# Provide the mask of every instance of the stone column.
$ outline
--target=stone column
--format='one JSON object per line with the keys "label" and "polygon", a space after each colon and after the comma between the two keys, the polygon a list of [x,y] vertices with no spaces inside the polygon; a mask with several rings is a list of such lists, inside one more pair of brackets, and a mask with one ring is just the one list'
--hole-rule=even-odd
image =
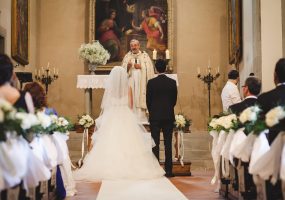
{"label": "stone column", "polygon": [[282,57],[283,53],[282,44],[282,11],[281,0],[267,1],[269,0],[260,0],[260,10],[261,32],[261,58],[262,80],[262,92],[267,91],[272,89],[275,87],[274,83],[273,76],[275,65],[278,59]]}
{"label": "stone column", "polygon": [[84,92],[85,98],[85,110],[86,114],[90,115],[91,117],[92,115],[92,90],[91,88],[87,88],[86,90],[85,88],[85,94]]}

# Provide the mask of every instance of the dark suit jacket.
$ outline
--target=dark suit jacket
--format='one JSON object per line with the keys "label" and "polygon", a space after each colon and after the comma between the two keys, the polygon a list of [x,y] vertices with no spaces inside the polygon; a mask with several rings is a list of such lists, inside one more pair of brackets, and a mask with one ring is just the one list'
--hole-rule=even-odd
{"label": "dark suit jacket", "polygon": [[[261,94],[258,98],[258,103],[263,111],[263,115],[264,115],[273,108],[279,105],[285,105],[285,85],[279,85],[274,89],[268,92]],[[277,135],[281,130],[285,131],[285,119],[283,119],[279,124],[275,126],[270,129],[269,138],[269,143],[271,144]]]}
{"label": "dark suit jacket", "polygon": [[173,122],[175,118],[174,113],[174,108],[176,104],[177,98],[177,90],[176,81],[170,78],[163,74],[162,74],[148,81],[147,85],[146,100],[147,106],[149,113],[149,120],[173,120]]}
{"label": "dark suit jacket", "polygon": [[240,114],[243,110],[247,108],[255,105],[257,101],[257,98],[247,98],[245,99],[241,102],[230,106],[229,108],[231,111],[233,113],[237,115],[241,115]]}

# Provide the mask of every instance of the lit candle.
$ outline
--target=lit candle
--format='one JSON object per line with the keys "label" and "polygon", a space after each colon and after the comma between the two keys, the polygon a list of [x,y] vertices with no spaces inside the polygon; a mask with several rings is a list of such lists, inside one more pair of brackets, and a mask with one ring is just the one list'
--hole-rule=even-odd
{"label": "lit candle", "polygon": [[157,58],[157,52],[155,48],[153,51],[153,60],[156,60]]}
{"label": "lit candle", "polygon": [[47,69],[49,69],[49,63],[48,61]]}
{"label": "lit candle", "polygon": [[167,48],[165,52],[166,58],[166,59],[170,59],[170,53],[168,49]]}
{"label": "lit candle", "polygon": [[208,61],[208,68],[210,68],[210,58]]}
{"label": "lit candle", "polygon": [[198,74],[200,74],[200,67],[198,67],[197,70]]}

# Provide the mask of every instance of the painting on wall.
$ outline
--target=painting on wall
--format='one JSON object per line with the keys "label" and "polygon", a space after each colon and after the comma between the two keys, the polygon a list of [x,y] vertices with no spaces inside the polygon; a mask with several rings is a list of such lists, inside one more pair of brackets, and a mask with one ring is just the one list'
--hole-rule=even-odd
{"label": "painting on wall", "polygon": [[29,64],[29,0],[13,0],[12,3],[12,54],[12,58],[22,65],[26,65]]}
{"label": "painting on wall", "polygon": [[91,34],[93,34],[93,39],[97,40],[111,53],[111,58],[107,64],[108,66],[120,65],[124,56],[129,50],[129,43],[131,39],[138,39],[141,44],[141,49],[147,52],[151,56],[154,49],[158,51],[158,56],[163,57],[165,54],[165,50],[168,49],[168,19],[169,21],[168,12],[168,0],[93,0],[95,9],[94,16],[94,23],[90,25],[95,28]]}
{"label": "painting on wall", "polygon": [[237,68],[240,61],[241,61],[242,51],[242,9],[242,0],[228,0],[228,24],[229,52],[229,64],[235,64]]}

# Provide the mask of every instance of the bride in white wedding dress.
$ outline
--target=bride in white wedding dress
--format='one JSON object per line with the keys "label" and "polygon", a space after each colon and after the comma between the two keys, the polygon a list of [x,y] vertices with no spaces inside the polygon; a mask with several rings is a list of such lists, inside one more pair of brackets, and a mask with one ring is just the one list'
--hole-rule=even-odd
{"label": "bride in white wedding dress", "polygon": [[92,137],[93,147],[89,153],[86,156],[82,167],[74,172],[74,176],[75,180],[95,181],[108,179],[112,180],[117,179],[152,179],[162,177],[165,173],[152,152],[152,146],[153,142],[150,134],[139,123],[135,115],[129,107],[128,104],[129,95],[128,90],[128,76],[126,70],[119,66],[117,66],[112,69],[107,81],[101,107],[102,109],[102,115],[97,118],[96,123],[97,128]]}

